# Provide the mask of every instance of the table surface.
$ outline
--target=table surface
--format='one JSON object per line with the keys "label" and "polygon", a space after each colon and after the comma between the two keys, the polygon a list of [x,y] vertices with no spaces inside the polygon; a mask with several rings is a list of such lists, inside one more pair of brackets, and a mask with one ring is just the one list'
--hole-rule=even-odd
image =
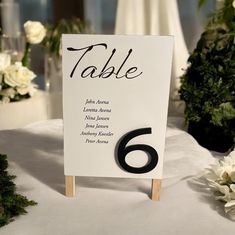
{"label": "table surface", "polygon": [[199,146],[195,140],[182,129],[183,123],[182,119],[176,118],[169,118],[168,123],[164,164],[164,174],[162,182],[161,201],[155,202],[150,200],[151,180],[83,177],[76,177],[76,198],[65,198],[64,193],[63,144],[63,126],[61,120],[52,120],[36,123],[21,129],[0,131],[0,147],[1,153],[7,153],[10,166],[10,173],[17,175],[16,181],[18,192],[38,202],[37,206],[27,208],[28,214],[17,217],[14,222],[0,229],[0,235],[46,235],[50,234],[63,235],[93,235],[105,234],[130,235],[155,234],[166,235],[176,234],[183,235],[205,235],[214,234],[219,235],[223,234],[230,235],[234,234],[235,223],[225,215],[222,203],[214,200],[211,194],[198,178],[204,168],[213,163],[218,156]]}

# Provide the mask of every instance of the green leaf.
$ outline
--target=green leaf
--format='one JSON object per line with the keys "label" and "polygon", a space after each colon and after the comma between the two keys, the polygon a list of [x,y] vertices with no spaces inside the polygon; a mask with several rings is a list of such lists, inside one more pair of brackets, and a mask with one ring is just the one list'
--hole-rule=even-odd
{"label": "green leaf", "polygon": [[202,7],[206,2],[206,0],[198,0],[198,9],[201,9]]}
{"label": "green leaf", "polygon": [[223,121],[225,121],[230,120],[235,118],[235,109],[230,102],[226,102],[228,103],[223,103],[217,108],[213,110],[212,117],[212,122],[214,125],[221,126],[223,125]]}

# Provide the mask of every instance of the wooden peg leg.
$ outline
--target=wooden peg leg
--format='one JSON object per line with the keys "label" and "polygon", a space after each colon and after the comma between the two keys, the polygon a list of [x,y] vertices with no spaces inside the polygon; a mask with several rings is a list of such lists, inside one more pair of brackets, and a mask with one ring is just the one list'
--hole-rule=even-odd
{"label": "wooden peg leg", "polygon": [[161,182],[161,180],[159,179],[152,179],[152,186],[151,199],[154,201],[159,201],[160,199]]}
{"label": "wooden peg leg", "polygon": [[74,197],[75,195],[75,176],[65,176],[65,193],[67,197]]}

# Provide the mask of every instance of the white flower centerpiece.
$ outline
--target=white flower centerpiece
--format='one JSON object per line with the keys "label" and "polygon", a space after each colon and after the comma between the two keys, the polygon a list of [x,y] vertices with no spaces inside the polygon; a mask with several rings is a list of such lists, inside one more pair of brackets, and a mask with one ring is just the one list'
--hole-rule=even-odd
{"label": "white flower centerpiece", "polygon": [[36,44],[41,43],[44,38],[46,34],[46,30],[44,26],[39,22],[27,21],[24,25],[26,40],[25,52],[23,57],[22,62],[16,62],[13,64],[11,64],[9,55],[4,53],[0,53],[0,103],[8,103],[32,97],[36,91],[36,85],[32,81],[36,76],[34,72],[29,69],[29,59],[31,44]]}
{"label": "white flower centerpiece", "polygon": [[[36,90],[36,85],[32,83],[32,81],[36,76],[32,71],[27,68],[28,67],[23,66],[21,62],[15,62],[15,64],[11,65],[11,64],[4,68],[0,70],[0,102],[3,103],[7,103],[15,101],[19,101],[23,99],[28,98],[33,96]],[[6,57],[7,59],[7,54],[0,54],[0,60],[1,62],[1,57]],[[2,66],[0,63],[0,67]]]}
{"label": "white flower centerpiece", "polygon": [[225,212],[231,215],[231,216],[235,216],[235,150],[228,155],[229,156],[224,157],[224,159],[220,161],[219,161],[217,165],[213,165],[211,168],[206,170],[206,172],[205,176],[208,182],[208,184],[212,189],[215,193],[215,200],[219,200],[224,202],[224,206]]}
{"label": "white flower centerpiece", "polygon": [[11,59],[10,54],[0,53],[0,124],[0,130],[5,129],[12,129],[21,127],[33,122],[48,119],[48,98],[46,92],[38,90],[36,85],[33,82],[36,75],[30,68],[30,55],[31,45],[41,43],[47,31],[40,22],[31,21],[27,21],[24,25],[26,42],[24,55],[21,61],[11,63]]}

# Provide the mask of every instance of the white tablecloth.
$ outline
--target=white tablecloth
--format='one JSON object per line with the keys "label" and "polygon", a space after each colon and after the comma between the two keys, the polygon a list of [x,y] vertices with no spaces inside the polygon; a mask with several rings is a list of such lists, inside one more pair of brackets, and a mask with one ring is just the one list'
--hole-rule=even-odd
{"label": "white tablecloth", "polygon": [[163,183],[161,193],[161,200],[157,202],[151,201],[149,195],[152,181],[148,180],[76,177],[76,198],[65,198],[64,193],[63,149],[62,120],[43,121],[18,130],[0,131],[0,152],[8,154],[10,166],[10,173],[17,175],[16,183],[19,193],[37,201],[39,205],[28,208],[28,214],[17,217],[15,221],[0,229],[0,235],[47,235],[51,234],[60,235],[144,235],[174,235],[219,235],[223,234],[233,235],[235,230],[235,223],[225,216],[221,203],[213,200],[209,191],[193,179],[206,167],[214,162],[214,158],[210,152],[199,146],[191,136],[178,128],[182,123],[181,119],[170,118],[168,122]]}

